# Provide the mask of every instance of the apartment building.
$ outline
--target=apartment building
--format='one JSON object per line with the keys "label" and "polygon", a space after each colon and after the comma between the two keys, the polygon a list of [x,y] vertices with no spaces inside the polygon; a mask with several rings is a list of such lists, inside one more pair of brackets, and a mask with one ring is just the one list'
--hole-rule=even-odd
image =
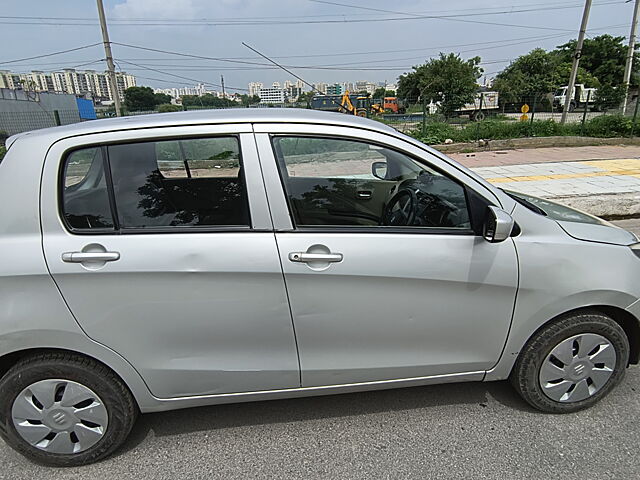
{"label": "apartment building", "polygon": [[[74,69],[65,69],[61,71],[52,72],[34,71],[27,73],[16,73],[5,70],[0,70],[0,88],[21,89],[29,91],[65,93],[85,96],[89,95],[98,101],[113,101],[114,96],[106,72],[99,72],[92,70],[78,71]],[[134,76],[123,72],[116,72],[116,79],[117,89],[120,99],[124,99],[124,91],[128,88],[136,85],[136,80]]]}

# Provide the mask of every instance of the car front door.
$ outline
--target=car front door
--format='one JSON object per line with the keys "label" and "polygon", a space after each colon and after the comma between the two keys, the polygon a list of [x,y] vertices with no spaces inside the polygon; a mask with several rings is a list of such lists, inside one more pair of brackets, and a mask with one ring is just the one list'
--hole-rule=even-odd
{"label": "car front door", "polygon": [[90,338],[118,352],[137,369],[155,396],[165,398],[299,387],[299,366],[292,323],[254,140],[250,125],[153,128],[149,129],[106,133],[61,140],[50,149],[44,166],[41,202],[44,249],[49,269],[75,318]]}
{"label": "car front door", "polygon": [[489,190],[460,169],[396,137],[347,127],[256,125],[255,130],[292,312],[301,363],[302,386],[334,385],[462,374],[480,375],[498,361],[507,337],[517,289],[517,259],[513,242],[489,243],[479,234],[487,204],[500,204]]}

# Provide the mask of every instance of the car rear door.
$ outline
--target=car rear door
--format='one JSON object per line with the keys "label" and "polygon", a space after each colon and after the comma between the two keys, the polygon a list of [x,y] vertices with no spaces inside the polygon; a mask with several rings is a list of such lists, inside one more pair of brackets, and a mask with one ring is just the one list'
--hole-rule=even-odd
{"label": "car rear door", "polygon": [[[517,288],[518,270],[515,248],[511,239],[492,245],[477,234],[478,204],[499,204],[493,194],[479,182],[439,158],[393,136],[361,129],[315,125],[273,125],[254,125],[298,342],[303,386],[347,384],[427,377],[481,379],[485,370],[493,367],[500,357],[509,329]],[[403,206],[415,188],[411,175],[431,188],[420,200],[424,218],[422,226],[402,225]],[[379,179],[371,173],[385,162],[397,171]],[[414,187],[401,188],[407,181]]]}
{"label": "car rear door", "polygon": [[118,352],[138,370],[154,395],[161,398],[241,392],[300,387],[298,359],[289,309],[251,125],[165,127],[161,128],[93,134],[59,141],[49,150],[43,173],[41,205],[44,250],[48,267],[75,318],[90,338]]}

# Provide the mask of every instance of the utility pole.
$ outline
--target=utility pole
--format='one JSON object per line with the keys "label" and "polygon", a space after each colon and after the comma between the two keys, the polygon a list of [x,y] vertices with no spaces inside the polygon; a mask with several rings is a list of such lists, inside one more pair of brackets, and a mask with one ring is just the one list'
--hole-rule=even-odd
{"label": "utility pole", "polygon": [[221,81],[222,91],[223,99],[226,98],[225,91],[224,82],[224,78],[222,74],[221,77]]}
{"label": "utility pole", "polygon": [[628,98],[628,94],[631,72],[635,48],[635,44],[637,23],[638,13],[640,5],[640,0],[635,0],[635,3],[629,39],[628,53],[625,66],[623,85],[624,91],[624,99],[622,107],[623,116],[626,112]]}
{"label": "utility pole", "polygon": [[97,0],[97,5],[105,52],[108,71],[108,75],[116,113],[117,117],[122,115],[120,98],[117,86],[117,83],[111,48],[107,27],[103,4],[102,0]]}
{"label": "utility pole", "polygon": [[574,86],[577,75],[578,66],[587,26],[592,0],[586,0],[580,29],[577,41],[576,49],[574,54],[569,82],[567,88],[565,95],[565,101],[561,121],[563,125],[566,121],[567,115],[570,104],[573,97]]}

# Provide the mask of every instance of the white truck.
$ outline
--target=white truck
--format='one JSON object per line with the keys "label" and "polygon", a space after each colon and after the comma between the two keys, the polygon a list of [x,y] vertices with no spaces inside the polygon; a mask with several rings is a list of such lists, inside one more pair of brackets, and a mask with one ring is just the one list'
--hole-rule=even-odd
{"label": "white truck", "polygon": [[[573,95],[570,100],[569,111],[573,111],[577,108],[584,108],[585,106],[589,107],[594,105],[596,96],[597,88],[588,88],[583,85],[585,84],[575,84],[574,87]],[[563,110],[566,98],[568,86],[561,86],[554,94],[553,103],[554,109],[562,111]]]}
{"label": "white truck", "polygon": [[477,93],[474,101],[466,104],[456,111],[460,114],[468,114],[470,119],[476,121],[480,121],[484,119],[487,113],[493,111],[497,112],[499,108],[499,93],[496,91],[482,91]]}
{"label": "white truck", "polygon": [[[454,112],[459,115],[468,115],[471,120],[479,121],[483,120],[488,112],[497,112],[499,108],[499,93],[496,91],[482,91],[477,93],[474,101],[467,103]],[[440,102],[435,102],[431,101],[427,106],[427,113],[432,114],[437,112]]]}

